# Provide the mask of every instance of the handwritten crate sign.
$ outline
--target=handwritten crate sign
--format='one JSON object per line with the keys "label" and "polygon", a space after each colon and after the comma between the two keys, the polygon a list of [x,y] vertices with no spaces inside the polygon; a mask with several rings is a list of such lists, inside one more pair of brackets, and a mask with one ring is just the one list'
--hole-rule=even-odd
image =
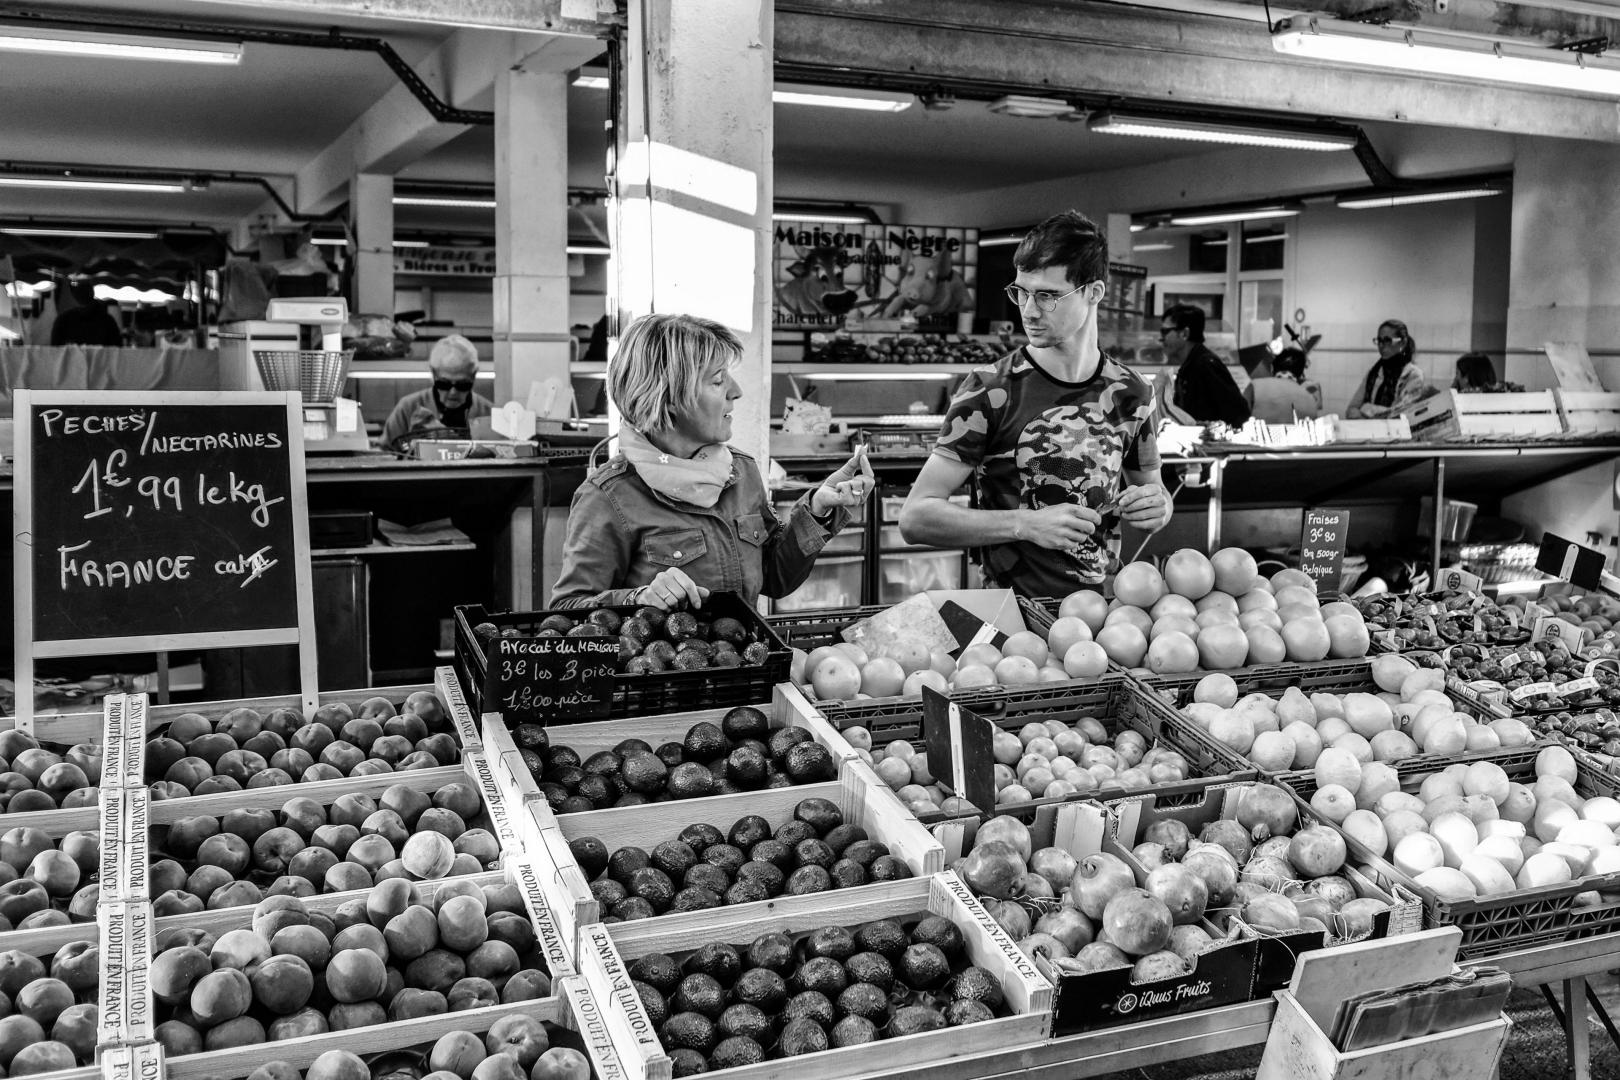
{"label": "handwritten crate sign", "polygon": [[486,709],[500,711],[508,723],[519,720],[572,722],[609,716],[618,664],[619,645],[616,639],[598,638],[539,637],[535,638],[498,638],[488,644],[484,700]]}
{"label": "handwritten crate sign", "polygon": [[1301,535],[1301,570],[1316,582],[1318,595],[1336,595],[1341,591],[1342,567],[1349,524],[1349,510],[1310,508],[1305,511]]}

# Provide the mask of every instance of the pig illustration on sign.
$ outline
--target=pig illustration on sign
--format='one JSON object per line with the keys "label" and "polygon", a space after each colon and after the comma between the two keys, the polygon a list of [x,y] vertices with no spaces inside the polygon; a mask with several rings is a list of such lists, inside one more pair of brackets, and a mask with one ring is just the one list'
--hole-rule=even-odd
{"label": "pig illustration on sign", "polygon": [[906,313],[922,316],[944,314],[970,310],[974,304],[971,293],[965,282],[952,266],[948,252],[942,249],[937,254],[925,257],[915,254],[908,255],[901,267],[897,290],[883,314],[891,318]]}
{"label": "pig illustration on sign", "polygon": [[799,316],[844,315],[853,308],[858,296],[856,291],[845,286],[844,277],[844,258],[839,249],[829,246],[802,248],[794,246],[798,259],[787,268],[792,279],[776,287],[777,305],[781,312]]}

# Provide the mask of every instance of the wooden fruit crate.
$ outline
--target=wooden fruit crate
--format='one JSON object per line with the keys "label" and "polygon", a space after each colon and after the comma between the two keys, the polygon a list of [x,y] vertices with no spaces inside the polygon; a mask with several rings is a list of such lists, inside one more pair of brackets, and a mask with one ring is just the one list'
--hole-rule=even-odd
{"label": "wooden fruit crate", "polygon": [[[600,909],[568,845],[572,840],[589,836],[599,838],[610,852],[627,845],[648,848],[674,837],[686,824],[707,823],[726,833],[743,816],[758,815],[775,827],[792,819],[795,807],[804,799],[824,798],[838,805],[846,823],[862,825],[870,839],[884,843],[919,878],[944,870],[944,850],[867,767],[856,761],[845,761],[836,782],[755,791],[663,804],[652,804],[557,816],[545,842],[556,873],[548,876],[545,891],[553,912],[573,910],[578,928],[599,920],[583,917]],[[785,895],[762,901],[713,909],[660,915],[650,920],[668,932],[701,931],[721,915],[777,910],[808,912],[824,909],[830,897],[861,893],[875,885],[797,896]],[[584,886],[583,895],[563,890]],[[575,937],[577,948],[584,950],[583,937]]]}
{"label": "wooden fruit crate", "polygon": [[1548,390],[1512,393],[1462,393],[1446,390],[1405,408],[1402,413],[1409,421],[1414,439],[1425,441],[1465,438],[1553,437],[1564,434],[1564,427],[1552,392]]}
{"label": "wooden fruit crate", "polygon": [[766,932],[801,934],[825,926],[853,926],[873,920],[933,914],[949,918],[962,932],[970,961],[997,976],[1012,1015],[970,1025],[779,1060],[707,1074],[734,1080],[780,1080],[793,1074],[836,1080],[880,1072],[884,1061],[921,1064],[992,1051],[1005,1052],[1045,1042],[1051,1031],[1053,987],[992,919],[955,873],[945,873],[820,895],[824,902],[816,911],[748,911],[749,905],[708,912],[707,924],[676,928],[659,919],[588,927],[582,939],[591,947],[581,953],[581,973],[600,1001],[619,1007],[620,1056],[635,1080],[668,1080],[672,1067],[627,975],[627,962],[653,952],[677,955],[717,941],[744,946]]}
{"label": "wooden fruit crate", "polygon": [[1620,393],[1604,391],[1582,391],[1556,388],[1552,391],[1566,433],[1571,435],[1612,436],[1620,433]]}

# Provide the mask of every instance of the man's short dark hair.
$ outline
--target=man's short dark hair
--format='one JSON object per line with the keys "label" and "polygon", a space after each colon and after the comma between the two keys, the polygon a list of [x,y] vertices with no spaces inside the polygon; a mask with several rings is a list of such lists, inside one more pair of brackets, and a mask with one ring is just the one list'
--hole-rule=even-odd
{"label": "man's short dark hair", "polygon": [[1184,304],[1176,304],[1165,311],[1163,318],[1172,322],[1178,330],[1184,332],[1189,342],[1200,343],[1204,342],[1205,313],[1195,306]]}
{"label": "man's short dark hair", "polygon": [[1093,281],[1107,282],[1109,265],[1107,237],[1097,224],[1078,211],[1070,210],[1049,217],[1030,231],[1018,246],[1013,258],[1014,267],[1020,272],[1035,272],[1055,265],[1065,267],[1067,280],[1074,285],[1083,285]]}

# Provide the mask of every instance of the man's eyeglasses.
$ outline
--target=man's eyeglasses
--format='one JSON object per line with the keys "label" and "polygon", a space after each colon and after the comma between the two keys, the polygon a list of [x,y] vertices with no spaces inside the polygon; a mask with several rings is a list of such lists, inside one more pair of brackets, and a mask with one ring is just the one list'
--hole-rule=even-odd
{"label": "man's eyeglasses", "polygon": [[1378,346],[1394,344],[1399,342],[1404,339],[1398,336],[1392,337],[1383,336],[1373,337],[1373,343]]}
{"label": "man's eyeglasses", "polygon": [[1028,291],[1016,284],[1010,284],[1005,287],[1005,295],[1021,311],[1029,300],[1033,299],[1038,309],[1044,312],[1052,312],[1060,300],[1072,295],[1086,287],[1084,283],[1064,293],[1057,293],[1045,290]]}
{"label": "man's eyeglasses", "polygon": [[1167,335],[1179,332],[1180,328],[1173,326],[1165,326],[1160,328],[1159,335],[1161,339],[1165,338]]}
{"label": "man's eyeglasses", "polygon": [[462,393],[470,392],[474,386],[474,380],[469,379],[453,380],[437,378],[433,381],[434,388],[440,392],[456,391]]}

